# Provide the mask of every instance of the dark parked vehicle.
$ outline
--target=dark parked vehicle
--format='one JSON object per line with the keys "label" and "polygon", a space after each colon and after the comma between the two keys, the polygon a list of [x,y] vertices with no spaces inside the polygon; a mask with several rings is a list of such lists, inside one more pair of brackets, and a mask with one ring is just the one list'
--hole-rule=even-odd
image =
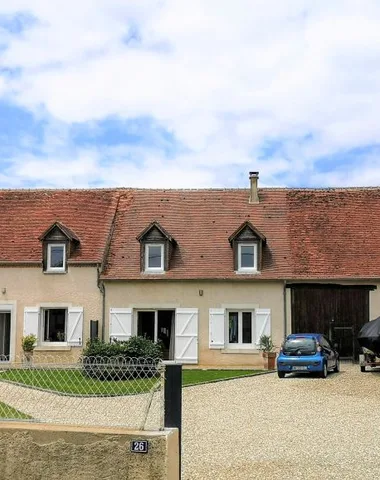
{"label": "dark parked vehicle", "polygon": [[313,333],[306,333],[304,334],[294,334],[288,335],[285,341],[281,347],[280,353],[277,359],[277,370],[279,378],[284,378],[286,373],[292,373],[296,372],[307,373],[318,373],[320,377],[326,378],[329,371],[339,372],[339,354],[335,348],[327,338],[323,334]]}

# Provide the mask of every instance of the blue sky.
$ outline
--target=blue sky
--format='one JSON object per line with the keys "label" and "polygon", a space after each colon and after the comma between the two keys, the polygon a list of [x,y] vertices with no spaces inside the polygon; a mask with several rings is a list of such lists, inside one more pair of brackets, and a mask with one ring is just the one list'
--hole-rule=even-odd
{"label": "blue sky", "polygon": [[376,0],[320,2],[313,0],[192,0],[80,0],[13,0],[0,3],[0,188],[121,186],[170,188],[247,187],[249,170],[260,170],[260,184],[264,186],[316,187],[371,186],[380,184],[380,147],[378,114],[380,108],[380,3]]}

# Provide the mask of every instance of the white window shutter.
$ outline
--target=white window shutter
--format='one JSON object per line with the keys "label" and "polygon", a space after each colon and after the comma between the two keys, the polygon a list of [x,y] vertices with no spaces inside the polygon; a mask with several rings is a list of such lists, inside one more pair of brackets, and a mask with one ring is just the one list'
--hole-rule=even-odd
{"label": "white window shutter", "polygon": [[224,348],[225,344],[225,309],[221,308],[209,308],[209,349],[219,349]]}
{"label": "white window shutter", "polygon": [[198,308],[176,308],[175,325],[175,360],[176,360],[182,363],[187,363],[194,364],[198,363]]}
{"label": "white window shutter", "polygon": [[67,334],[67,341],[68,345],[73,346],[82,346],[83,338],[83,307],[74,307],[68,309]]}
{"label": "white window shutter", "polygon": [[32,334],[34,334],[37,338],[38,336],[39,318],[39,308],[35,307],[25,307],[24,310],[24,324],[23,335],[26,336]]}
{"label": "white window shutter", "polygon": [[256,346],[259,346],[261,336],[264,335],[271,336],[271,309],[256,309],[255,313],[256,315],[256,326],[255,330],[256,334],[256,338],[255,340]]}
{"label": "white window shutter", "polygon": [[110,341],[115,340],[123,341],[127,341],[131,337],[132,333],[132,308],[110,308],[110,316],[109,333]]}

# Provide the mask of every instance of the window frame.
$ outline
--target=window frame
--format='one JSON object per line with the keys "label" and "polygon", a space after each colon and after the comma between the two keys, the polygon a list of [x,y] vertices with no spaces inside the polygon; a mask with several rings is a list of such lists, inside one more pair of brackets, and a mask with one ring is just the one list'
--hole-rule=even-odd
{"label": "window frame", "polygon": [[[257,272],[258,270],[258,246],[257,242],[239,242],[238,245],[238,263],[237,268],[238,266],[238,272],[247,273]],[[253,267],[243,267],[241,266],[242,262],[241,263],[242,257],[242,247],[253,247]]]}
{"label": "window frame", "polygon": [[[68,322],[69,308],[67,307],[53,306],[55,307],[40,307],[39,324],[40,322],[39,329],[39,346],[45,347],[50,346],[54,347],[63,346],[68,346],[67,336],[68,332],[67,333]],[[45,312],[53,310],[65,310],[65,335],[66,341],[56,341],[52,342],[44,340],[45,334]]]}
{"label": "window frame", "polygon": [[[227,341],[225,343],[227,348],[232,349],[255,349],[256,320],[255,309],[235,309],[231,308],[226,310],[226,330],[225,337]],[[238,343],[230,343],[230,334],[229,329],[230,313],[238,313]],[[243,313],[251,313],[251,343],[243,343]]]}
{"label": "window frame", "polygon": [[[165,245],[162,243],[146,243],[144,246],[144,259],[145,267],[144,271],[150,273],[163,273],[165,270],[165,257],[164,259],[165,251]],[[149,267],[149,251],[150,247],[160,247],[161,253],[161,263],[160,267]]]}
{"label": "window frame", "polygon": [[[57,243],[49,242],[47,245],[46,267],[46,272],[55,273],[65,273],[66,271],[66,244],[64,243]],[[63,247],[63,266],[61,267],[52,267],[51,264],[51,249],[54,247]]]}

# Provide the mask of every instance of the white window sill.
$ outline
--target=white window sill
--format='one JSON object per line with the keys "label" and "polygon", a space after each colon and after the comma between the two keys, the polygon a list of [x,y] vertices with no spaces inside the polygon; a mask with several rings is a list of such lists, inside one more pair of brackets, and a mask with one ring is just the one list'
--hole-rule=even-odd
{"label": "white window sill", "polygon": [[146,270],[142,273],[149,275],[161,275],[165,274],[165,271],[163,270]]}
{"label": "white window sill", "polygon": [[66,274],[67,272],[66,270],[58,271],[50,270],[46,270],[42,272],[45,274],[50,274],[48,275],[55,274]]}
{"label": "white window sill", "polygon": [[255,269],[250,269],[252,270],[247,269],[249,270],[239,270],[235,271],[236,274],[249,275],[256,275],[261,274],[261,272]]}
{"label": "white window sill", "polygon": [[222,355],[223,354],[242,354],[259,355],[260,353],[260,351],[256,349],[252,348],[225,348],[221,350]]}
{"label": "white window sill", "polygon": [[71,350],[71,346],[65,345],[42,345],[35,348],[35,351],[69,351]]}

